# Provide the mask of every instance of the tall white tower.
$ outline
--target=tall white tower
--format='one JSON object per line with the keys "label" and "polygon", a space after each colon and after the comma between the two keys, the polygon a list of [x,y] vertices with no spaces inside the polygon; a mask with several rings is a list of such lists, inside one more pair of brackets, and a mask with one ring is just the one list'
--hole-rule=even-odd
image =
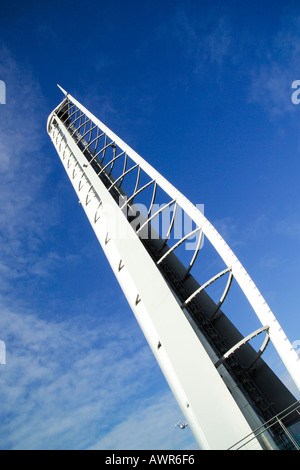
{"label": "tall white tower", "polygon": [[[263,449],[300,448],[293,431],[299,420],[299,404],[261,357],[270,339],[296,385],[300,390],[300,361],[274,315],[244,268],[224,240],[199,209],[188,200],[150,165],[62,88],[65,97],[48,118],[47,130],[84,210],[134,314],[201,449],[227,449],[232,448]],[[244,337],[221,310],[234,279],[249,302],[261,325],[258,329]],[[205,235],[204,251],[209,244],[222,266],[219,272],[200,284],[194,275]],[[214,302],[205,290],[224,276],[228,279],[219,302]],[[258,352],[248,342],[257,335],[265,337]]]}

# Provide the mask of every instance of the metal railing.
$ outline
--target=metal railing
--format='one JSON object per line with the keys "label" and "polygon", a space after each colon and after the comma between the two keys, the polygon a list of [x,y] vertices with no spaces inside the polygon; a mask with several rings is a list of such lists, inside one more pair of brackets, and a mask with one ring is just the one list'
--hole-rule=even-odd
{"label": "metal railing", "polygon": [[[271,445],[272,450],[300,450],[300,401],[298,401],[284,410],[259,427],[229,448],[228,450],[239,450],[244,448],[255,439],[259,439],[265,436],[269,443],[273,441],[274,445]],[[298,424],[299,428],[298,433],[293,431],[291,426]]]}

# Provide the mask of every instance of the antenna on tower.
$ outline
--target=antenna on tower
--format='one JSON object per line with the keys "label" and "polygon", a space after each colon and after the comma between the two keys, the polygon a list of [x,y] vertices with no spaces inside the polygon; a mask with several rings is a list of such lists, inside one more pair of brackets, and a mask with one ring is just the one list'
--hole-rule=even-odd
{"label": "antenna on tower", "polygon": [[68,93],[58,84],[57,83],[58,88],[62,91],[63,95],[64,93],[66,97]]}

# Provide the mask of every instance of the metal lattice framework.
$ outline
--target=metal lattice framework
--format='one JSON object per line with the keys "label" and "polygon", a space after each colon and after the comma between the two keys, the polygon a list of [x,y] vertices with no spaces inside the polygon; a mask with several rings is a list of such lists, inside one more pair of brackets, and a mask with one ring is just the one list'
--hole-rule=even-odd
{"label": "metal lattice framework", "polygon": [[[154,221],[166,211],[170,211],[172,215],[164,234],[158,233],[155,251],[155,262],[158,269],[163,269],[166,261],[171,259],[178,250],[192,239],[196,239],[193,251],[187,251],[190,257],[188,261],[184,260],[184,269],[180,271],[182,283],[189,278],[197,260],[205,237],[214,248],[225,267],[210,279],[199,285],[178,300],[182,310],[186,311],[204,290],[223,276],[229,276],[223,293],[210,319],[213,320],[218,314],[229,292],[234,278],[253,309],[262,326],[258,329],[220,355],[215,363],[217,369],[241,347],[257,335],[266,332],[266,337],[256,359],[260,358],[270,339],[298,388],[300,389],[300,365],[299,358],[274,315],[249,275],[222,237],[199,209],[195,206],[139,155],[86,109],[74,98],[61,89],[65,95],[65,99],[50,116],[48,122],[48,131],[55,146],[67,168],[72,167],[71,179],[76,180],[76,189],[78,193],[85,191],[86,195],[82,203],[86,208],[96,197],[97,201],[93,215],[93,225],[101,223],[102,200],[95,192],[93,183],[86,173],[86,168],[92,168],[94,173],[102,182],[121,210],[132,224],[136,234],[146,246]],[[189,233],[183,233],[179,238],[174,236],[176,215],[178,211],[191,221]],[[85,158],[85,162],[80,164],[72,158],[74,144]],[[137,217],[137,207],[141,204],[147,209]],[[119,273],[125,265],[121,258],[118,264]],[[106,233],[105,244],[109,243],[110,234]],[[141,300],[137,294],[135,301],[136,306]]]}

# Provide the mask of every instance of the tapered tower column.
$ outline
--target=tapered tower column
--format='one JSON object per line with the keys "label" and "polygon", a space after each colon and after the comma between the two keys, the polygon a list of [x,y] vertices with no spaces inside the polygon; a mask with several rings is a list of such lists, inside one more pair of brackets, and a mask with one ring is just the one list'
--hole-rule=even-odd
{"label": "tapered tower column", "polygon": [[[49,116],[47,130],[80,202],[134,314],[201,449],[227,449],[273,416],[294,403],[295,399],[261,357],[271,339],[296,384],[300,388],[299,359],[275,317],[246,271],[223,239],[198,208],[189,201],[151,166],[74,98],[62,90],[65,96],[60,104]],[[262,324],[260,328],[244,338],[221,310],[234,278]],[[211,278],[200,282],[192,275],[205,243],[211,243],[224,267]],[[277,432],[252,439],[247,448],[260,449],[281,447]],[[219,302],[213,302],[204,289],[225,276],[228,280]],[[178,234],[177,214],[183,215],[190,220],[190,232]],[[256,335],[264,336],[260,350],[256,352],[248,343]],[[169,222],[165,233],[161,233],[159,221],[168,213]],[[185,245],[184,259],[180,259],[178,253]]]}

